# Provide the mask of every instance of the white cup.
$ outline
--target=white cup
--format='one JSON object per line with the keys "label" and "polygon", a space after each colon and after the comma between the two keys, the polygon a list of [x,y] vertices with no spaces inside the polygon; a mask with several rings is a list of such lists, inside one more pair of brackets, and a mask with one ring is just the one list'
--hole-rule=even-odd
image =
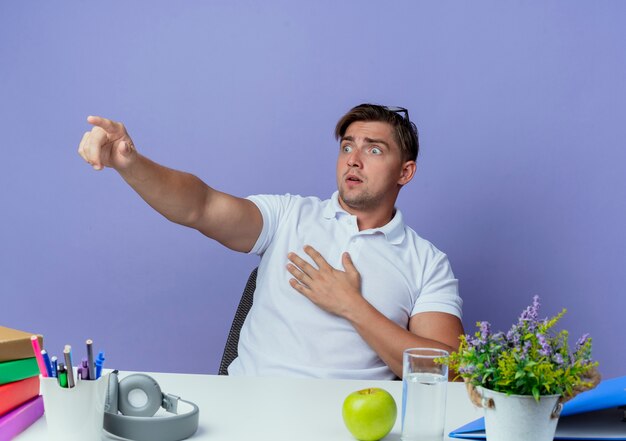
{"label": "white cup", "polygon": [[64,388],[59,385],[57,378],[49,377],[40,377],[47,426],[48,440],[53,441],[61,440],[66,441],[100,441],[102,438],[104,410],[108,381],[108,373],[96,380],[77,380],[74,388]]}
{"label": "white cup", "polygon": [[403,358],[403,388],[402,411],[402,441],[441,441],[443,437],[446,407],[446,399],[448,375],[448,365],[436,363],[435,359],[448,356],[448,352],[439,349],[423,348],[412,348],[404,351]]}

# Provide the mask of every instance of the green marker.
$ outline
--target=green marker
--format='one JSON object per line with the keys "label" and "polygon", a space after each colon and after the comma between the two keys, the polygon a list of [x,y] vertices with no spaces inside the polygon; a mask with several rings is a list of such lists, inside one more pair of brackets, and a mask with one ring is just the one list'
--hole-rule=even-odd
{"label": "green marker", "polygon": [[59,385],[64,388],[68,388],[67,377],[67,371],[64,364],[60,363],[58,370],[58,377]]}

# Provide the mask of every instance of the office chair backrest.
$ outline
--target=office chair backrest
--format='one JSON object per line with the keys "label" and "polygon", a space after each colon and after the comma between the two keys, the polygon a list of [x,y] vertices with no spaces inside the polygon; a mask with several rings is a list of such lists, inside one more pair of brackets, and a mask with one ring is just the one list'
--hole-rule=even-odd
{"label": "office chair backrest", "polygon": [[238,344],[241,328],[253,303],[253,297],[256,286],[257,267],[251,273],[249,277],[234,317],[228,337],[225,346],[218,373],[220,375],[228,375],[228,367],[238,355]]}

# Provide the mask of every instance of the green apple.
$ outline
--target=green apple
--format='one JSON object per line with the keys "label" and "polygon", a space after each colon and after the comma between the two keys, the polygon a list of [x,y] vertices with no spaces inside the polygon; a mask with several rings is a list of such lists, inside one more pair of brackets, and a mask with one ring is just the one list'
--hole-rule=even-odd
{"label": "green apple", "polygon": [[390,393],[383,389],[377,388],[369,388],[353,392],[347,396],[343,404],[342,414],[345,425],[355,438],[361,441],[376,441],[386,436],[391,430],[395,423],[397,415],[397,407],[394,399]]}

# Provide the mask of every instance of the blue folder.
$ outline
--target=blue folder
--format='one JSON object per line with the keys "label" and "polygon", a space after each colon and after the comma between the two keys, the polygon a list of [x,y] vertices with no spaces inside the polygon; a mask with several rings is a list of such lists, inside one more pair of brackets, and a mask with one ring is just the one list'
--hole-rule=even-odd
{"label": "blue folder", "polygon": [[[625,411],[618,407],[626,405],[626,376],[603,381],[595,388],[580,394],[571,400],[565,403],[560,417],[554,440],[626,440],[626,421],[624,421]],[[484,419],[482,418],[471,422],[451,432],[449,436],[453,438],[476,439],[486,439]]]}

